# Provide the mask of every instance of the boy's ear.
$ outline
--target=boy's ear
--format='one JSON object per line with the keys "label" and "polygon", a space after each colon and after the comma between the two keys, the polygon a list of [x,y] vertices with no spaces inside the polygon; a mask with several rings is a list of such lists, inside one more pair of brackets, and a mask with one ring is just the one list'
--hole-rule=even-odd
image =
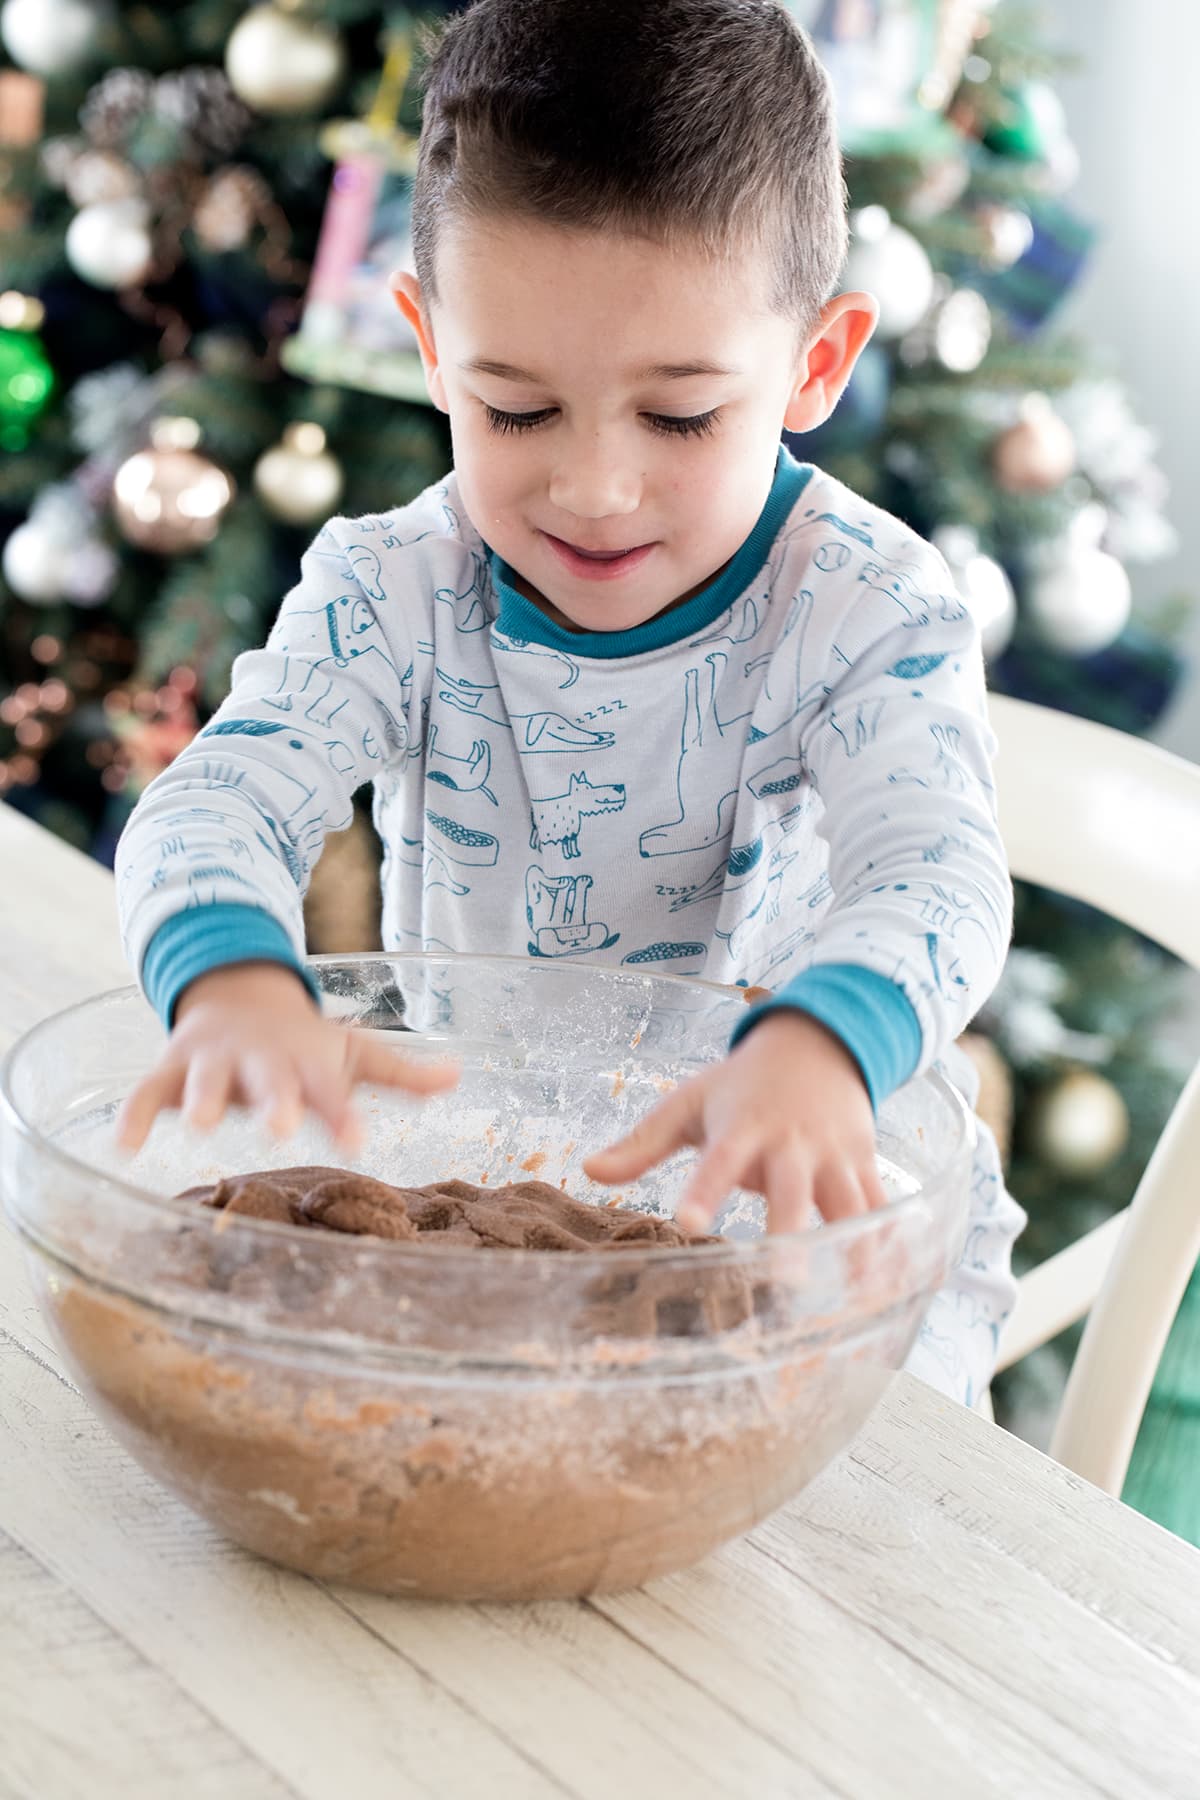
{"label": "boy's ear", "polygon": [[415,275],[407,271],[397,271],[390,277],[390,287],[397,304],[416,336],[430,398],[435,407],[444,412],[449,410],[432,329],[419,281]]}
{"label": "boy's ear", "polygon": [[861,353],[875,329],[880,307],[873,296],[862,291],[836,295],[822,310],[819,321],[802,354],[796,380],[784,418],[784,427],[791,432],[804,433],[824,422],[834,410]]}

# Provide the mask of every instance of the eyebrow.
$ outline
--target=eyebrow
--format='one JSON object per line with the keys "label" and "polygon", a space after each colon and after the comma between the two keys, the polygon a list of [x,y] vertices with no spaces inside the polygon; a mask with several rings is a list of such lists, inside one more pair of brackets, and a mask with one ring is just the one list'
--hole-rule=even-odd
{"label": "eyebrow", "polygon": [[[636,375],[635,380],[681,380],[699,376],[728,377],[739,373],[736,369],[701,359],[696,361],[674,364],[658,364],[642,370]],[[534,373],[503,362],[481,357],[471,359],[459,365],[463,372],[488,375],[504,380],[541,385],[541,378]]]}

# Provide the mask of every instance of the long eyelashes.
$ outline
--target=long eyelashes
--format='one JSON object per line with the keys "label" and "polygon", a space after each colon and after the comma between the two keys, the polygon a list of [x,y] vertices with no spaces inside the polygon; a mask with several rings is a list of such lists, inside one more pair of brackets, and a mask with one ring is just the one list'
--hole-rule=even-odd
{"label": "long eyelashes", "polygon": [[489,426],[495,432],[502,434],[515,434],[533,429],[552,416],[552,408],[526,413],[512,413],[501,411],[485,404],[485,410]]}
{"label": "long eyelashes", "polygon": [[[703,437],[711,434],[719,417],[720,409],[715,408],[705,413],[683,418],[652,414],[642,415],[649,428],[661,436],[672,437]],[[524,413],[505,412],[485,404],[485,412],[490,429],[498,434],[511,435],[536,429],[554,416],[555,409],[550,408]]]}

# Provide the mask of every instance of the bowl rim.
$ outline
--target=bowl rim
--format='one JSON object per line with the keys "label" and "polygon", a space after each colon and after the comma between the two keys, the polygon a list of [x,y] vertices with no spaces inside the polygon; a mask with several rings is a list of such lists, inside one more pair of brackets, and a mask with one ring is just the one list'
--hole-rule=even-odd
{"label": "bowl rim", "polygon": [[[93,1008],[127,999],[146,1000],[137,983],[98,991],[46,1016],[20,1034],[0,1059],[0,1119],[43,1154],[101,1190],[178,1221],[182,1216],[174,1196],[164,1195],[96,1166],[58,1145],[22,1114],[13,1093],[13,1071],[20,1057],[42,1034]],[[916,1193],[897,1197],[884,1207],[832,1221],[821,1219],[816,1237],[811,1224],[794,1231],[680,1246],[638,1244],[630,1254],[658,1268],[676,1259],[736,1262],[762,1255],[764,1246],[802,1245],[832,1249],[857,1239],[861,1240],[924,1205],[931,1187],[923,1183]],[[318,953],[304,957],[305,967],[381,963],[463,963],[508,964],[547,973],[563,967],[625,976],[632,981],[648,979],[692,992],[698,989],[735,999],[749,991],[735,985],[667,973],[645,973],[559,957],[547,968],[530,958],[505,953],[401,951]],[[973,1151],[977,1134],[974,1117],[965,1097],[937,1066],[909,1079],[931,1086],[959,1121],[959,1137],[952,1163]],[[367,1237],[371,1252],[404,1265],[414,1256],[424,1263],[433,1248],[443,1266],[454,1260],[478,1266],[477,1248],[455,1249]],[[235,1215],[221,1229],[234,1242],[298,1241],[296,1227],[280,1222]],[[498,1247],[508,1264],[562,1266],[563,1251]],[[611,1264],[612,1251],[596,1248],[570,1253],[570,1265],[583,1271]],[[321,1232],[321,1243],[363,1246],[362,1236]],[[12,1222],[25,1236],[26,1224],[13,1216]]]}

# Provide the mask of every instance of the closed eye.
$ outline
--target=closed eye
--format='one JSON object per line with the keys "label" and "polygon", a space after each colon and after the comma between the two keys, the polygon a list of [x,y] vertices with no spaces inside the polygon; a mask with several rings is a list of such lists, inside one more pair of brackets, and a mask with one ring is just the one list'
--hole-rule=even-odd
{"label": "closed eye", "polygon": [[[705,413],[684,417],[646,413],[641,416],[649,428],[662,436],[689,437],[705,436],[712,432],[720,415],[720,408],[714,408]],[[499,434],[515,434],[535,429],[555,417],[556,408],[544,408],[522,413],[502,411],[485,403],[485,412],[489,428]]]}
{"label": "closed eye", "polygon": [[505,412],[485,404],[485,412],[490,429],[500,434],[511,434],[533,429],[552,417],[555,409],[546,408],[524,413]]}
{"label": "closed eye", "polygon": [[711,434],[720,414],[720,408],[713,408],[707,412],[687,417],[674,417],[666,415],[647,414],[643,416],[652,429],[664,436],[703,436]]}

